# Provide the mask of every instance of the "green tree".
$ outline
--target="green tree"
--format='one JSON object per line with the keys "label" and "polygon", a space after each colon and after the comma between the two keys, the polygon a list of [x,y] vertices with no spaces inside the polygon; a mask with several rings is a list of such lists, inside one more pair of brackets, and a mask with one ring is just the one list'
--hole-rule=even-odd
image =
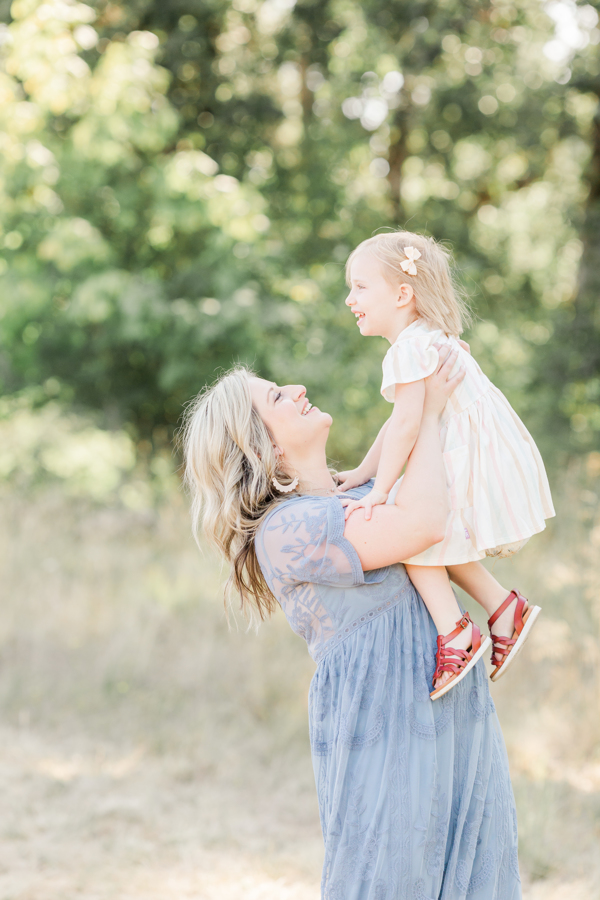
{"label": "green tree", "polygon": [[[344,306],[343,264],[352,247],[381,226],[405,226],[450,242],[479,317],[468,338],[487,371],[541,432],[558,401],[559,380],[564,414],[579,428],[569,405],[594,389],[592,374],[576,381],[570,361],[556,385],[545,375],[574,294],[581,248],[578,232],[590,162],[590,124],[598,99],[578,70],[595,79],[597,18],[591,6],[571,8],[581,45],[557,57],[555,23],[537,2],[417,2],[334,0],[322,3],[245,0],[109,3],[16,0],[6,27],[2,60],[4,283],[5,310],[0,327],[0,374],[5,392],[42,382],[47,394],[103,411],[106,423],[129,423],[137,436],[165,441],[187,399],[221,367],[239,358],[255,364],[266,377],[305,382],[313,396],[341,417],[333,445],[337,456],[358,454],[388,411],[378,395],[383,342],[362,340]],[[590,332],[584,326],[570,340],[578,348]]]}

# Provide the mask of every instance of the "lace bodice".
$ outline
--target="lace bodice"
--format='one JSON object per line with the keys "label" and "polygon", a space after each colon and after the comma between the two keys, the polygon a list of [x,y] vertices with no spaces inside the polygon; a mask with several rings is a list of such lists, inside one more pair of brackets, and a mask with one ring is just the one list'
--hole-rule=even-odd
{"label": "lace bodice", "polygon": [[[368,622],[380,615],[398,602],[408,583],[407,573],[401,564],[364,572],[355,549],[344,536],[344,510],[338,496],[324,497],[296,496],[276,507],[262,525],[256,539],[257,558],[270,588],[280,604],[293,630],[306,640],[310,654],[317,663],[337,644]],[[345,493],[354,500],[368,493],[371,482]]]}

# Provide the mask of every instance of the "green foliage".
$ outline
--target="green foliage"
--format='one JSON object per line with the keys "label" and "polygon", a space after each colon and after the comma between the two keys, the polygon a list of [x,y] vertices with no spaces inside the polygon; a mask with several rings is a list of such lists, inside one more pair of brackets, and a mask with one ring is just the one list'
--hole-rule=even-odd
{"label": "green foliage", "polygon": [[[5,394],[43,383],[49,396],[102,411],[106,424],[127,424],[135,438],[165,443],[186,401],[221,368],[243,359],[278,381],[303,381],[320,404],[341,415],[332,446],[337,457],[357,457],[388,411],[378,394],[383,342],[362,340],[344,306],[343,262],[354,245],[382,226],[406,226],[450,243],[478,317],[468,339],[489,374],[555,449],[590,449],[600,432],[599,325],[594,303],[600,275],[597,260],[600,141],[594,141],[598,126],[598,17],[592,5],[430,0],[327,0],[323,3],[243,0],[82,4],[71,0],[15,0],[3,34],[0,103],[2,157],[0,218],[5,255],[1,274],[0,377]],[[559,15],[570,16],[570,30],[555,26]]]}

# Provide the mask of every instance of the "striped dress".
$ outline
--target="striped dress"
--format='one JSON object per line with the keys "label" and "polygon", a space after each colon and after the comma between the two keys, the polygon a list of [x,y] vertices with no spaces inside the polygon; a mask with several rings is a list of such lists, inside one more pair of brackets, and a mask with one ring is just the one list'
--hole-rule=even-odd
{"label": "striped dress", "polygon": [[[523,542],[545,528],[545,520],[555,515],[547,477],[541,457],[533,439],[505,397],[490,381],[470,354],[459,346],[457,341],[419,319],[405,329],[390,348],[383,361],[382,395],[390,402],[394,402],[396,384],[411,383],[425,378],[436,370],[439,356],[434,344],[448,345],[459,354],[454,371],[461,365],[466,369],[465,377],[448,401],[441,417],[440,434],[451,508],[444,539],[406,562],[424,566],[453,565],[479,560],[488,555],[506,555],[501,549],[516,542]],[[394,502],[392,493],[388,502]]]}

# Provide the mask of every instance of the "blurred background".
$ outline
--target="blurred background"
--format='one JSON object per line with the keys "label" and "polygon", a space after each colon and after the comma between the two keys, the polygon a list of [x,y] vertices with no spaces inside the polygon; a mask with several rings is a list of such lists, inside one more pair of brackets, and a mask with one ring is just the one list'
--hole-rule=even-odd
{"label": "blurred background", "polygon": [[185,0],[78,3],[73,0],[0,0],[0,458],[2,601],[0,608],[0,780],[3,794],[0,849],[0,897],[15,899],[317,900],[322,848],[307,736],[306,694],[314,665],[280,615],[256,634],[224,619],[221,564],[193,546],[172,438],[184,404],[222,369],[241,359],[274,381],[306,383],[310,398],[335,416],[329,453],[340,469],[357,463],[390,409],[379,395],[384,341],[361,339],[344,302],[344,263],[351,248],[381,226],[404,226],[448,242],[476,317],[467,338],[478,361],[525,419],[547,461],[559,516],[519,556],[494,567],[500,579],[532,596],[545,613],[514,673],[492,688],[509,749],[519,814],[524,895],[529,900],[589,900],[600,896],[600,562],[600,83],[598,3],[528,0]]}

